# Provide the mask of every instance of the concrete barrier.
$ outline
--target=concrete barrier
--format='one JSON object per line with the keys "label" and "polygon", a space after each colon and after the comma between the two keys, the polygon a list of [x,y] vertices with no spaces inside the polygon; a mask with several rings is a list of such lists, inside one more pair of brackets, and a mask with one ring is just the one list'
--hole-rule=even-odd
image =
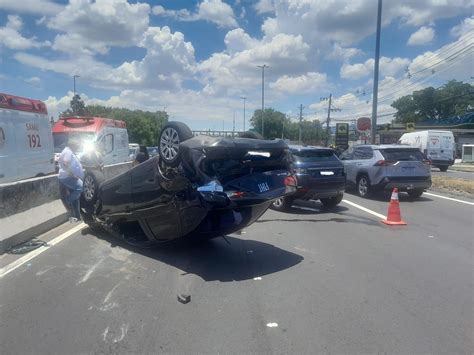
{"label": "concrete barrier", "polygon": [[[50,175],[43,177],[36,178],[5,184],[0,184],[0,254],[5,252],[9,247],[26,241],[33,238],[66,221],[67,217],[63,206],[59,198],[59,183],[57,175]],[[132,168],[132,163],[129,162],[105,166],[103,172],[106,179],[116,176]]]}

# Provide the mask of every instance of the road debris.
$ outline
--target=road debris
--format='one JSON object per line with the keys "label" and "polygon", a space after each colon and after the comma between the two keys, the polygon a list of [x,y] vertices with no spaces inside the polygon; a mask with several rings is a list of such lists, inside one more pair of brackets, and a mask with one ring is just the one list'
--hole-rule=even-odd
{"label": "road debris", "polygon": [[35,238],[29,241],[10,248],[7,252],[7,253],[12,254],[25,254],[42,246],[49,247],[48,243],[44,241]]}
{"label": "road debris", "polygon": [[189,303],[191,300],[191,296],[189,295],[187,295],[179,293],[178,292],[177,299],[180,303],[185,304]]}

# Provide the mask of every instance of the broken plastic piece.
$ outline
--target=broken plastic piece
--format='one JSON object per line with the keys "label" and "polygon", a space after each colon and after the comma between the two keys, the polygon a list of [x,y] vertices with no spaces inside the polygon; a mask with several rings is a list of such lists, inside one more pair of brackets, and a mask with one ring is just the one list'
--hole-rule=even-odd
{"label": "broken plastic piece", "polygon": [[29,241],[19,245],[13,247],[8,250],[7,253],[14,254],[25,254],[42,246],[48,247],[49,245],[44,241],[35,238]]}
{"label": "broken plastic piece", "polygon": [[191,299],[191,296],[189,295],[187,295],[179,293],[178,292],[177,299],[180,303],[185,304],[189,303]]}
{"label": "broken plastic piece", "polygon": [[203,192],[223,192],[223,188],[218,181],[214,180],[206,184],[197,188],[198,191]]}

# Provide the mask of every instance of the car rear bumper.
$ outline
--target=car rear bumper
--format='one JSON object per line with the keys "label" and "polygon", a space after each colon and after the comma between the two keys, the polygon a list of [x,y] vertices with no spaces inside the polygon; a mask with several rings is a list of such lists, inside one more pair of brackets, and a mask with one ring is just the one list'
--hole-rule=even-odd
{"label": "car rear bumper", "polygon": [[345,189],[345,183],[340,184],[309,189],[303,187],[299,187],[297,191],[293,196],[295,198],[304,200],[317,199],[326,198],[330,198],[338,195],[343,193]]}
{"label": "car rear bumper", "polygon": [[450,166],[454,165],[454,160],[431,160],[432,165],[435,166]]}
{"label": "car rear bumper", "polygon": [[413,180],[396,178],[385,177],[380,183],[375,186],[374,185],[375,189],[387,190],[391,190],[396,187],[401,191],[413,190],[414,189],[426,189],[430,188],[432,184],[431,177],[419,177]]}

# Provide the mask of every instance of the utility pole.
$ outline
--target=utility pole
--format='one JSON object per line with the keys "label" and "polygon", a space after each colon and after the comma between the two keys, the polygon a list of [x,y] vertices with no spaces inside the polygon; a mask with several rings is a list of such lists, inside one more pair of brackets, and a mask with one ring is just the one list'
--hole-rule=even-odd
{"label": "utility pole", "polygon": [[243,101],[243,131],[245,131],[246,117],[246,98],[247,97],[243,96],[241,98]]}
{"label": "utility pole", "polygon": [[299,143],[302,144],[302,116],[303,106],[304,105],[300,104],[300,108],[299,123]]}
{"label": "utility pole", "polygon": [[261,134],[263,138],[264,136],[264,74],[265,68],[269,68],[270,67],[265,64],[261,65],[256,67],[258,67],[262,69],[262,98],[261,117]]}
{"label": "utility pole", "polygon": [[232,136],[234,136],[235,130],[235,109],[233,112],[233,125]]}
{"label": "utility pole", "polygon": [[326,136],[325,145],[328,146],[329,140],[329,129],[330,117],[332,101],[332,94],[330,94],[329,97],[328,113],[326,123]]}
{"label": "utility pole", "polygon": [[375,61],[374,70],[373,90],[372,109],[371,135],[371,143],[375,144],[376,140],[377,122],[377,116],[378,94],[379,67],[380,47],[381,18],[382,6],[382,0],[378,0],[377,26],[376,37]]}
{"label": "utility pole", "polygon": [[74,96],[76,95],[76,78],[78,78],[81,76],[77,75],[73,75],[73,84],[74,82],[73,86]]}

